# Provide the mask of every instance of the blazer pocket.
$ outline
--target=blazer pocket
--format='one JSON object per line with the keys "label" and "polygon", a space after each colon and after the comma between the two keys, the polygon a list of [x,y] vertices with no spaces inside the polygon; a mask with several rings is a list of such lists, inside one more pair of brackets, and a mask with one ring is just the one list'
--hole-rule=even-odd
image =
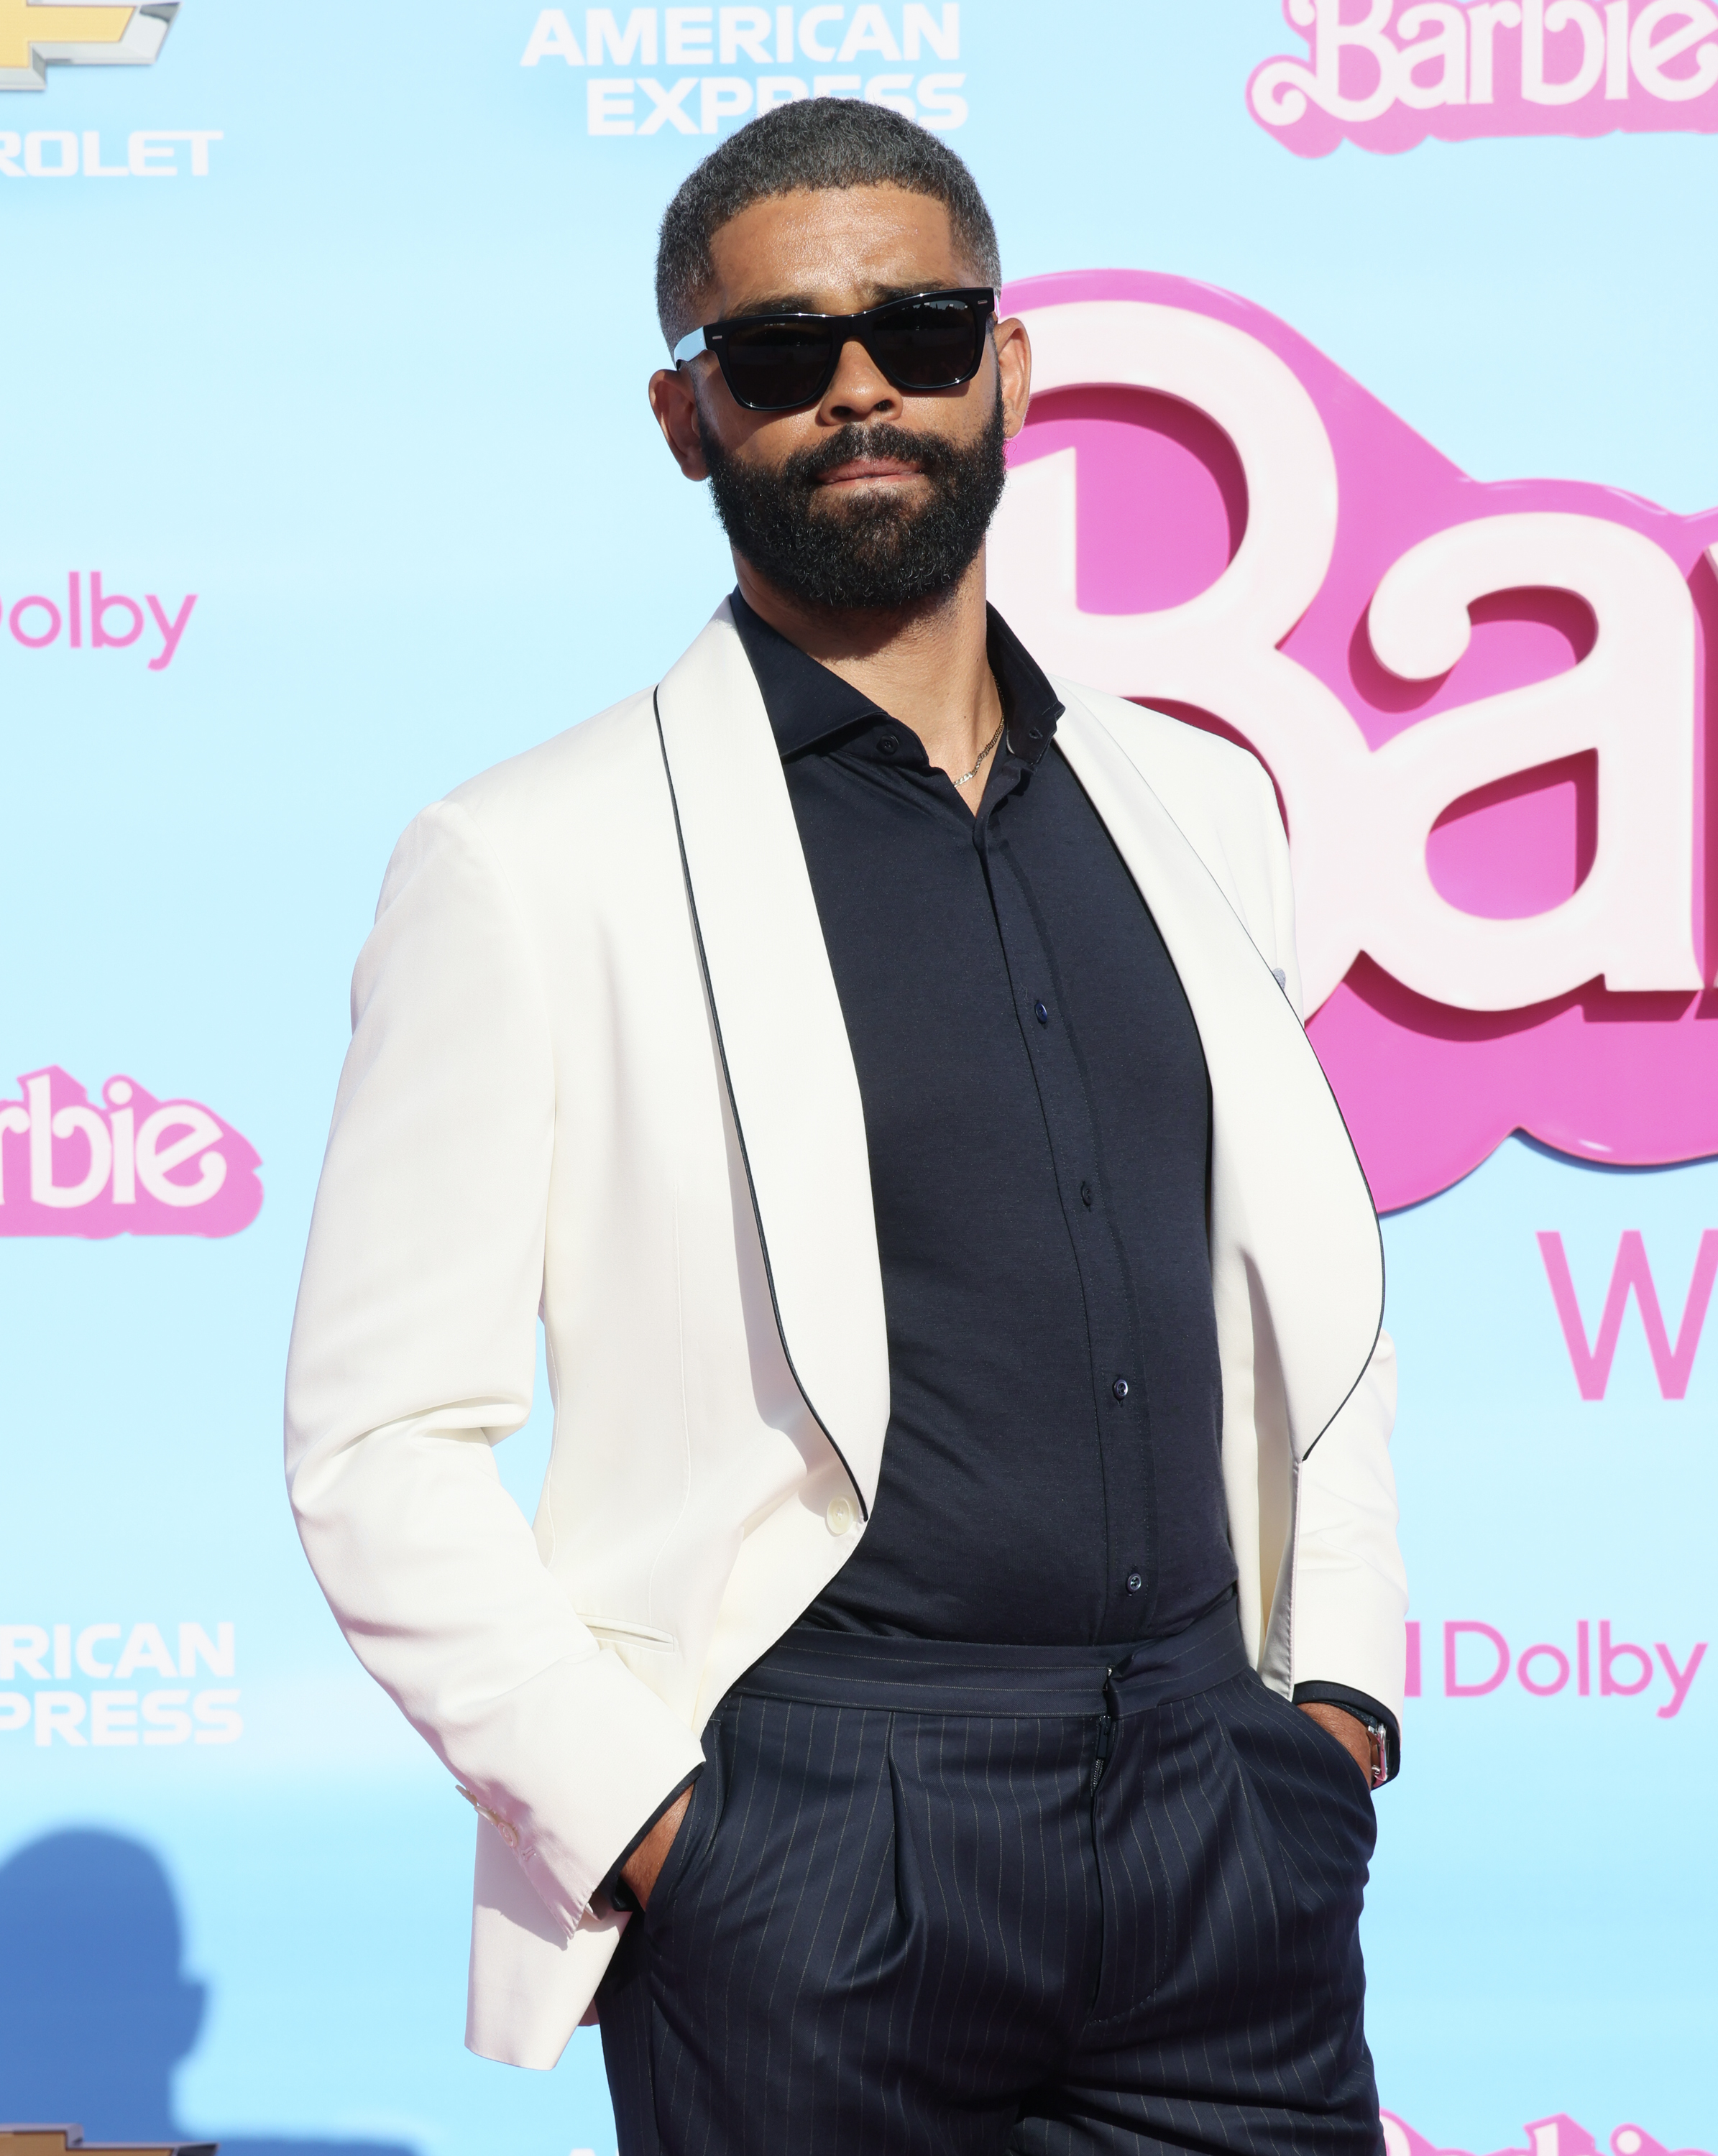
{"label": "blazer pocket", "polygon": [[600,1640],[610,1641],[616,1645],[650,1650],[678,1653],[680,1646],[676,1637],[667,1632],[619,1619],[575,1611],[582,1624]]}

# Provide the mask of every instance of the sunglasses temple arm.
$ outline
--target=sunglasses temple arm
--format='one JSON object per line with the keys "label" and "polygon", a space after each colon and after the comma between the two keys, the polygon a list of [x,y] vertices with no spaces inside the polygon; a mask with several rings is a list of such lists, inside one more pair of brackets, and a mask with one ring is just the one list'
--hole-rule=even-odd
{"label": "sunglasses temple arm", "polygon": [[703,328],[700,327],[687,333],[672,348],[671,357],[676,366],[683,364],[709,349]]}

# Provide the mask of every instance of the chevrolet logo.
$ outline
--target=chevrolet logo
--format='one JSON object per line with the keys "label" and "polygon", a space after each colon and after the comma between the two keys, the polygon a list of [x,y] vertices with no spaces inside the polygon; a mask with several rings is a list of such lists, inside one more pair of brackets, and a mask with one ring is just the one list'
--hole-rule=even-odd
{"label": "chevrolet logo", "polygon": [[143,5],[51,4],[49,0],[0,0],[0,90],[41,90],[46,87],[46,69],[51,64],[147,65],[156,60],[177,9],[178,0],[147,0]]}

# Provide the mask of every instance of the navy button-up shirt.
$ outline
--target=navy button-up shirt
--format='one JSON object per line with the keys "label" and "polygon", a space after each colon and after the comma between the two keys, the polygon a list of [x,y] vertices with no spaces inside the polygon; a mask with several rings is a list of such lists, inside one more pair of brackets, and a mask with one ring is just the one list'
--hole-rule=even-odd
{"label": "navy button-up shirt", "polygon": [[1045,675],[993,611],[988,644],[1006,721],[975,817],[907,727],[764,624],[735,593],[733,611],[774,730],[856,1065],[866,1125],[888,1337],[892,1409],[873,1516],[863,1541],[805,1621],[867,1633],[1021,1645],[1114,1645],[1175,1632],[1234,1589],[1218,1451],[1222,1402],[1207,1232],[1210,1092],[1200,1038],[1176,972],[1142,896],[1053,738],[1062,707]]}

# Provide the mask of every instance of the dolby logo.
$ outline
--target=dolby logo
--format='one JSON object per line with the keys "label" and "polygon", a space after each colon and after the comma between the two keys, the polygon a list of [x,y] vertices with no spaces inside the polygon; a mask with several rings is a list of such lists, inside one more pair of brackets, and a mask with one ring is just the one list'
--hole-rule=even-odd
{"label": "dolby logo", "polygon": [[85,4],[84,0],[64,5],[59,0],[0,0],[0,90],[41,90],[46,88],[49,65],[149,65],[157,59],[177,10],[179,0],[148,0],[138,6]]}

